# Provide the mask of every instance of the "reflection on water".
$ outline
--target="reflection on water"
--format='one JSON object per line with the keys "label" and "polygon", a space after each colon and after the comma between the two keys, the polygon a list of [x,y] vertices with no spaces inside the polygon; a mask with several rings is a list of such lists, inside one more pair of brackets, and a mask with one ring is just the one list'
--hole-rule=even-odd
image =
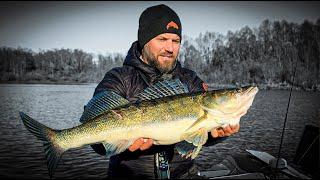
{"label": "reflection on water", "polygon": [[[17,178],[49,178],[42,143],[26,130],[21,121],[18,112],[22,111],[38,121],[50,127],[58,129],[69,128],[80,124],[78,120],[83,112],[83,107],[91,98],[97,84],[81,85],[60,85],[22,84],[18,85],[14,84],[0,84],[0,97],[1,101],[0,106],[1,111],[0,116],[0,175],[4,177]],[[244,152],[245,147],[246,148],[267,152],[277,157],[283,122],[285,115],[289,95],[289,91],[281,90],[274,90],[268,91],[260,90],[251,108],[248,112],[241,120],[241,124],[240,132],[232,136],[223,142],[214,146],[208,147],[204,147],[195,162],[199,170],[208,170],[213,165],[220,162],[229,154]],[[293,91],[282,152],[282,156],[291,164],[305,125],[310,124],[318,126],[320,113],[320,96],[319,92],[307,92]],[[108,160],[104,157],[97,154],[89,147],[73,149],[66,152],[59,163],[54,178],[102,178],[107,177]],[[153,156],[145,156],[138,160],[134,160],[129,163],[134,173],[143,176],[153,178]]]}

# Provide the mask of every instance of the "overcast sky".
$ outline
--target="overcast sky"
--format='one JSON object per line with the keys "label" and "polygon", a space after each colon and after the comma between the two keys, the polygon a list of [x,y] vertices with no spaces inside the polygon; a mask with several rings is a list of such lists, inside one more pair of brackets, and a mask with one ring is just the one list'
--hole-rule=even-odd
{"label": "overcast sky", "polygon": [[105,1],[88,2],[90,1],[68,2],[50,1],[48,2],[0,2],[0,46],[29,48],[37,52],[39,49],[68,48],[74,49],[77,48],[85,50],[87,52],[98,53],[115,52],[126,53],[133,41],[137,40],[138,20],[140,15],[144,9],[150,6],[164,3],[176,11],[180,18],[182,23],[182,33],[193,38],[206,31],[215,32],[219,32],[225,34],[228,30],[235,31],[247,25],[250,27],[258,27],[263,20],[268,18],[271,21],[284,19],[290,22],[294,22],[301,23],[305,19],[315,22],[320,16],[320,2],[313,1],[309,2],[271,2],[255,1],[229,2],[225,1],[217,2],[212,2],[208,1],[202,2],[177,1],[177,2],[166,1],[146,2],[148,1],[132,2],[109,2]]}

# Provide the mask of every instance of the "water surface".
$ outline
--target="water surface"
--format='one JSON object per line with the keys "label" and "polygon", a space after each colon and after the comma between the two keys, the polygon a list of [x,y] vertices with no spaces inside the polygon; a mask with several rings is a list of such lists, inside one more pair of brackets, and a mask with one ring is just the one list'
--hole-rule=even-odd
{"label": "water surface", "polygon": [[[19,116],[19,111],[23,111],[36,120],[52,128],[59,129],[70,128],[80,124],[79,119],[83,111],[83,107],[92,97],[96,84],[80,85],[54,85],[32,84],[0,84],[0,97],[1,101],[0,106],[1,111],[0,116],[0,174],[2,177],[19,178],[42,178],[49,179],[42,143],[34,136],[27,131],[23,125]],[[238,153],[243,153],[246,148],[269,152],[272,156],[277,156],[279,144],[289,96],[289,91],[285,90],[260,90],[255,99],[253,105],[245,116],[241,118],[240,128],[240,132],[233,135],[223,142],[214,146],[204,147],[194,162],[199,170],[209,170],[212,165],[220,162],[228,155]],[[300,139],[302,135],[305,125],[309,124],[319,126],[320,108],[320,96],[319,92],[315,92],[293,91],[285,134],[283,148],[281,153],[291,166]],[[63,156],[56,170],[54,179],[73,178],[107,178],[108,159],[97,154],[88,146],[83,148],[69,150]],[[153,156],[145,156],[140,159],[128,162],[134,173],[146,177],[153,178]]]}

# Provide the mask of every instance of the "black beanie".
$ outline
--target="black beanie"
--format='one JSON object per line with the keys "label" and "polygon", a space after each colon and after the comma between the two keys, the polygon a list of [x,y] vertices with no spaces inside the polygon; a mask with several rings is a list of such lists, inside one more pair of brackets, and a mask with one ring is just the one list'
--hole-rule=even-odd
{"label": "black beanie", "polygon": [[138,40],[141,49],[143,48],[145,44],[158,35],[164,33],[172,33],[177,34],[180,38],[181,41],[181,29],[182,31],[180,19],[177,14],[169,7],[163,4],[158,5],[154,6],[148,8],[143,11],[139,19]]}

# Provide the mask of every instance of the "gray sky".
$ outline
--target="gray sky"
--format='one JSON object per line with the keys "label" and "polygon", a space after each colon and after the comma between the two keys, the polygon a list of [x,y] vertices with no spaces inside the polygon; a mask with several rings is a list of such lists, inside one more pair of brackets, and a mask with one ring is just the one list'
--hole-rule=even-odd
{"label": "gray sky", "polygon": [[82,49],[88,52],[96,53],[115,52],[126,53],[133,41],[137,40],[138,20],[140,15],[145,8],[162,3],[167,5],[176,11],[180,18],[182,23],[182,33],[193,38],[206,31],[215,32],[219,32],[225,34],[228,30],[235,31],[247,25],[250,27],[258,27],[263,20],[268,18],[271,21],[284,19],[290,22],[294,22],[301,23],[305,19],[315,22],[320,13],[320,2],[313,1],[309,2],[270,2],[266,1],[232,2],[223,1],[217,2],[204,1],[204,2],[163,1],[149,2],[145,1],[135,2],[115,2],[101,1],[91,2],[87,1],[71,2],[49,2],[0,2],[0,46],[30,48],[36,52],[40,49],[67,48],[75,49],[76,48]]}

